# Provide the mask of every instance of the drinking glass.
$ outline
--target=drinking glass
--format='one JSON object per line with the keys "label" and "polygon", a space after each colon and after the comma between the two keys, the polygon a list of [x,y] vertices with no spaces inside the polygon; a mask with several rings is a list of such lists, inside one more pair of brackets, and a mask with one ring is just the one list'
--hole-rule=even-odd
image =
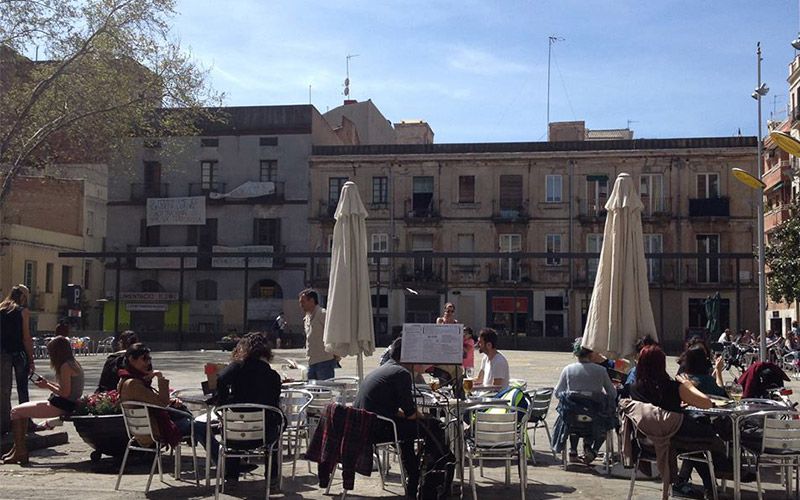
{"label": "drinking glass", "polygon": [[464,390],[467,395],[471,394],[473,387],[473,379],[471,378],[464,378],[463,383],[463,388]]}
{"label": "drinking glass", "polygon": [[727,392],[731,399],[738,403],[741,399],[743,394],[743,387],[739,384],[735,382],[730,382],[726,384]]}

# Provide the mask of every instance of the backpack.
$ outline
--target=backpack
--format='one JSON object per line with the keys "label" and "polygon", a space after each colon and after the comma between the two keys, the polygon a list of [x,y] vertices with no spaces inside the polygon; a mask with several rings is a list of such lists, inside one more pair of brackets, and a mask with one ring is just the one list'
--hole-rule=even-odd
{"label": "backpack", "polygon": [[434,430],[424,426],[425,433],[424,446],[422,450],[422,460],[417,498],[421,500],[443,500],[450,496],[455,469],[456,459],[445,443],[444,430],[438,425]]}

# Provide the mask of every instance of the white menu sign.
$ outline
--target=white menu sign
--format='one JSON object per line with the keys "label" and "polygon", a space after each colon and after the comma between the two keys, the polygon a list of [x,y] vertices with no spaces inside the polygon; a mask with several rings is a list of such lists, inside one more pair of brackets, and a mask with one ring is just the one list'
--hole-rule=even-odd
{"label": "white menu sign", "polygon": [[429,364],[443,364],[460,365],[463,361],[463,324],[425,324],[407,323],[403,325],[401,362],[406,363]]}
{"label": "white menu sign", "polygon": [[206,200],[204,196],[198,196],[194,197],[158,198],[148,198],[146,210],[147,226],[174,225],[202,225],[206,224]]}

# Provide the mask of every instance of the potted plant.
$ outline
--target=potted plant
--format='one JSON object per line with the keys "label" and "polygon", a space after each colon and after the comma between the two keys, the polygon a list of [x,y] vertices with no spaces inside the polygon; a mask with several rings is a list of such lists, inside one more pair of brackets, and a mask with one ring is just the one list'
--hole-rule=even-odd
{"label": "potted plant", "polygon": [[93,462],[99,461],[103,454],[116,457],[123,454],[127,445],[128,438],[120,406],[119,395],[117,391],[113,390],[107,392],[97,393],[84,396],[80,399],[73,414],[65,419],[72,422],[81,438],[95,450],[89,455]]}

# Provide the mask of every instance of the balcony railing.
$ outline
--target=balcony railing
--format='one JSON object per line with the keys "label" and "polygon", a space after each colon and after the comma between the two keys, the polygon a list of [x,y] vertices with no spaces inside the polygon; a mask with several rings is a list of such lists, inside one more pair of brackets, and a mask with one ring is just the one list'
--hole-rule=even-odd
{"label": "balcony railing", "polygon": [[414,207],[411,200],[406,200],[405,205],[404,217],[407,223],[412,223],[435,222],[441,220],[441,215],[436,207],[437,203],[435,200],[432,200],[429,206],[421,207]]}
{"label": "balcony railing", "polygon": [[318,218],[322,220],[333,220],[338,203],[339,202],[328,202],[320,200],[318,214]]}
{"label": "balcony railing", "polygon": [[169,197],[169,184],[165,183],[131,183],[130,188],[130,201],[144,201],[149,198],[154,198]]}
{"label": "balcony railing", "polygon": [[204,196],[210,193],[226,193],[226,184],[221,182],[213,182],[209,183],[189,183],[188,196]]}
{"label": "balcony railing", "polygon": [[730,217],[730,201],[728,197],[718,197],[716,198],[699,198],[689,199],[689,217]]}
{"label": "balcony railing", "polygon": [[578,200],[579,210],[579,218],[582,220],[588,220],[593,221],[605,218],[607,212],[605,208],[605,199],[601,200],[592,200],[581,198]]}
{"label": "balcony railing", "polygon": [[492,220],[495,222],[526,223],[530,218],[527,202],[523,202],[521,206],[511,207],[507,206],[501,201],[494,200],[493,205],[493,209]]}
{"label": "balcony railing", "polygon": [[670,205],[669,200],[665,198],[655,198],[651,199],[643,196],[641,200],[644,206],[642,213],[642,217],[655,219],[656,218],[666,218],[672,215],[672,211]]}

